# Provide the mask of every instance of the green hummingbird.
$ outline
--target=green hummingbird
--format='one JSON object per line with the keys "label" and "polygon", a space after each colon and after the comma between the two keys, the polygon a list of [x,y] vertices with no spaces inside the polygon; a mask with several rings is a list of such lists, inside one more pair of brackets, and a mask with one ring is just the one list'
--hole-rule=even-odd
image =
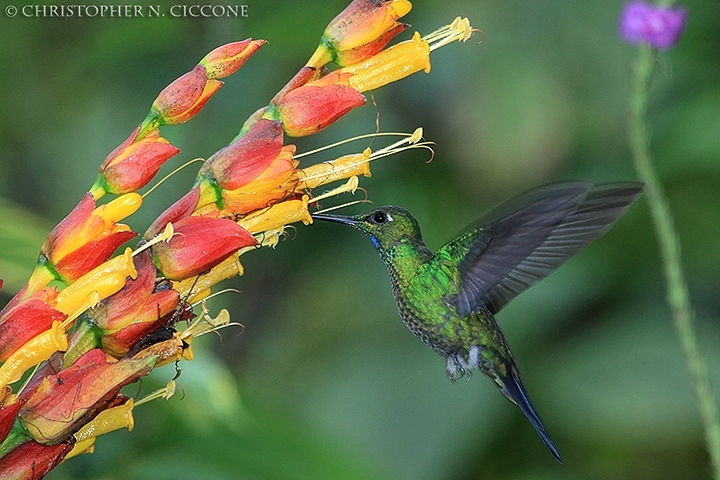
{"label": "green hummingbird", "polygon": [[474,370],[479,370],[493,381],[505,397],[520,408],[557,461],[562,459],[530,401],[509,346],[494,316],[513,298],[545,277],[569,258],[604,233],[640,195],[643,183],[627,182],[594,185],[581,180],[544,186],[521,195],[490,211],[459,236],[442,247],[434,254],[424,244],[418,222],[406,209],[389,205],[355,217],[315,213],[312,218],[350,225],[366,234],[375,246],[387,268],[400,316],[408,328],[426,344],[446,359],[447,375],[453,382]]}

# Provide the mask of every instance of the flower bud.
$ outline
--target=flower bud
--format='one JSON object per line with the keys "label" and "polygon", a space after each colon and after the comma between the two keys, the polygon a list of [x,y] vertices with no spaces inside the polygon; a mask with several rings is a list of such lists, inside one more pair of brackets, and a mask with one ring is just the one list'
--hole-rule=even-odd
{"label": "flower bud", "polygon": [[393,37],[405,29],[407,25],[395,21],[411,11],[412,5],[408,0],[355,0],[329,23],[325,31],[318,48],[307,65],[317,67],[332,61],[343,67],[363,60],[382,50]]}
{"label": "flower bud", "polygon": [[277,105],[279,116],[288,135],[297,137],[310,135],[319,132],[347,113],[353,108],[364,105],[366,101],[365,97],[357,90],[349,86],[350,74],[343,74],[337,71],[331,73],[320,79],[309,83],[293,90],[280,99]]}
{"label": "flower bud", "polygon": [[110,405],[122,387],[149,373],[155,364],[157,358],[149,357],[141,360],[127,359],[108,362],[104,353],[98,349],[93,349],[81,357],[75,364],[56,374],[45,377],[28,398],[19,415],[20,420],[31,436],[37,441],[44,444],[53,444],[66,438]]}
{"label": "flower bud", "polygon": [[267,42],[264,40],[253,40],[249,38],[243,41],[230,43],[217,48],[212,51],[198,63],[206,69],[206,78],[210,79],[223,78],[232,74],[238,70],[260,47]]}
{"label": "flower bud", "polygon": [[193,117],[200,111],[215,92],[222,86],[223,82],[207,78],[205,67],[198,64],[193,70],[178,78],[163,90],[155,100],[148,118],[143,124],[148,124],[150,118],[156,118],[160,125],[174,125],[184,123]]}
{"label": "flower bud", "polygon": [[621,38],[627,42],[633,44],[648,43],[651,47],[666,50],[673,47],[678,41],[684,30],[688,12],[682,8],[673,7],[666,5],[654,5],[641,1],[633,1],[626,4],[622,11],[620,20],[619,31]]}
{"label": "flower bud", "polygon": [[124,143],[115,149],[105,160],[100,168],[100,174],[92,190],[101,190],[106,193],[121,194],[137,191],[151,181],[163,164],[170,158],[181,151],[164,138],[160,137],[157,129],[152,130],[142,138],[135,141],[140,128],[139,126]]}
{"label": "flower bud", "polygon": [[50,306],[57,295],[56,288],[46,288],[32,295],[12,308],[4,312],[0,318],[0,361],[5,361],[19,348],[33,338],[51,328],[54,321],[63,321],[68,316]]}
{"label": "flower bud", "polygon": [[41,249],[41,253],[54,268],[60,279],[69,283],[108,260],[118,247],[137,235],[127,225],[116,223],[136,211],[140,206],[142,201],[140,195],[133,193],[127,194],[97,208],[92,195],[88,193],[68,216],[59,223],[49,235]]}
{"label": "flower bud", "polygon": [[181,280],[199,274],[212,268],[243,247],[256,245],[256,239],[243,228],[231,220],[222,218],[212,218],[196,216],[191,216],[180,219],[174,225],[175,234],[169,242],[160,242],[152,246],[153,259],[161,274],[166,278],[172,280]]}

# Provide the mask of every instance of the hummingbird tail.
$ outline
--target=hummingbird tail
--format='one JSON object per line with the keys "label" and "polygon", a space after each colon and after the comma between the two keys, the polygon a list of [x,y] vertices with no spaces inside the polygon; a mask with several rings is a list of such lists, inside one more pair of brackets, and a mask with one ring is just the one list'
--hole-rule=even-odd
{"label": "hummingbird tail", "polygon": [[502,384],[501,392],[512,402],[518,406],[532,424],[541,439],[555,458],[561,463],[563,463],[561,456],[550,438],[543,424],[533,406],[519,377],[515,371],[507,376],[500,376],[499,379]]}

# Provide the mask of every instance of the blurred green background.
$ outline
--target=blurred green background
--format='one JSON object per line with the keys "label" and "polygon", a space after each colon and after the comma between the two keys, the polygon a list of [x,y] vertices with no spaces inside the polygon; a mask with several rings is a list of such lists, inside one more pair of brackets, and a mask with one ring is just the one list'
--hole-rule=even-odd
{"label": "blurred green background", "polygon": [[[71,460],[48,475],[52,479],[683,479],[711,478],[698,413],[665,300],[664,283],[646,203],[642,199],[601,239],[508,306],[499,316],[535,405],[566,462],[561,466],[552,459],[523,415],[482,376],[452,384],[446,377],[443,360],[407,331],[397,315],[385,270],[369,242],[356,232],[334,225],[299,226],[276,248],[243,255],[246,275],[225,283],[243,293],[222,295],[211,307],[227,308],[244,329],[229,329],[196,341],[196,361],[183,363],[177,397],[138,407],[134,432],[120,431],[98,438],[96,453]],[[373,178],[361,180],[375,204],[402,204],[419,218],[428,245],[435,250],[488,208],[525,189],[548,182],[579,177],[596,182],[634,178],[625,136],[633,48],[617,40],[616,23],[621,1],[417,0],[405,20],[425,34],[461,15],[486,33],[465,44],[454,44],[433,53],[431,74],[418,74],[373,93],[377,109],[369,102],[320,134],[296,142],[301,152],[374,129],[378,111],[382,131],[411,131],[420,125],[435,146],[435,160],[419,150],[373,163]],[[231,141],[248,115],[268,101],[311,55],[326,23],[346,5],[346,0],[250,0],[245,19],[144,18],[64,19],[0,17],[0,277],[5,279],[2,303],[26,281],[45,235],[76,203],[95,178],[98,165],[144,117],[157,93],[217,45],[251,36],[269,40],[190,123],[162,131],[182,152],[163,173],[194,157],[207,157]],[[720,3],[710,0],[691,0],[688,28],[678,47],[659,56],[651,92],[652,149],[676,218],[703,352],[716,388],[720,379],[720,43]],[[196,170],[190,168],[164,184],[129,222],[142,232],[155,216],[189,188]],[[176,373],[167,366],[127,392],[139,396],[161,386]],[[302,160],[305,165],[369,146],[367,141]]]}

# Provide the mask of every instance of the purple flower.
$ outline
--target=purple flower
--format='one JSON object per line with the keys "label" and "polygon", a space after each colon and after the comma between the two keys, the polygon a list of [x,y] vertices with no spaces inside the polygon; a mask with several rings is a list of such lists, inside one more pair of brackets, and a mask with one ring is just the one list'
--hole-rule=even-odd
{"label": "purple flower", "polygon": [[667,6],[655,6],[642,1],[632,1],[625,5],[621,14],[619,28],[619,33],[622,39],[631,44],[648,43],[652,48],[668,49],[674,46],[677,42],[684,29],[688,11],[682,8],[674,8]]}

